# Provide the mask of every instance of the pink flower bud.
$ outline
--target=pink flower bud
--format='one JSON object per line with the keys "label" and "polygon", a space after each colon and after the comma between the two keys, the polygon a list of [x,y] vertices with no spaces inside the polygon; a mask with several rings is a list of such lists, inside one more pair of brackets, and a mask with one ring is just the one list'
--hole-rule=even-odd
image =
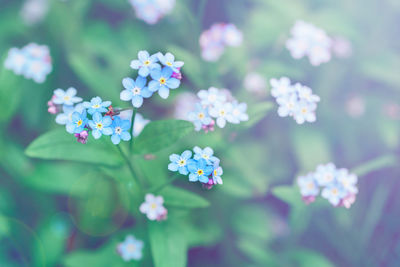
{"label": "pink flower bud", "polygon": [[88,132],[85,130],[80,133],[76,133],[74,136],[76,137],[78,142],[84,144],[86,144],[88,136]]}

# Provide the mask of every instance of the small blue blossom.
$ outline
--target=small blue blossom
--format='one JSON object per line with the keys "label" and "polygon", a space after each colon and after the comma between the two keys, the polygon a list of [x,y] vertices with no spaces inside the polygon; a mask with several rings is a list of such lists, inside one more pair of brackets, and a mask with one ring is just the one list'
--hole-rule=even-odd
{"label": "small blue blossom", "polygon": [[328,199],[331,204],[335,206],[338,206],[342,199],[347,196],[347,194],[343,187],[340,183],[335,182],[330,184],[322,190],[321,196],[324,198]]}
{"label": "small blue blossom", "polygon": [[72,133],[79,133],[83,131],[86,126],[88,122],[86,110],[82,110],[81,112],[76,111],[72,113],[71,117],[71,121],[67,123],[66,128],[67,132]]}
{"label": "small blue blossom", "polygon": [[92,115],[96,113],[97,112],[101,113],[104,112],[108,112],[107,107],[111,105],[111,101],[105,101],[103,102],[101,98],[97,96],[97,97],[92,98],[90,102],[85,101],[84,103],[83,101],[83,106],[88,109],[88,113]]}
{"label": "small blue blossom", "polygon": [[111,141],[116,145],[120,143],[121,139],[124,141],[129,141],[131,138],[131,134],[129,133],[130,127],[130,121],[128,120],[122,120],[119,116],[115,116],[111,126],[112,130],[112,132]]}
{"label": "small blue blossom", "polygon": [[207,164],[207,161],[201,158],[202,159],[196,160],[190,159],[187,164],[187,168],[190,173],[189,176],[189,181],[194,182],[199,181],[202,183],[208,183],[209,179],[208,177],[213,171],[213,166]]}
{"label": "small blue blossom", "polygon": [[170,89],[174,89],[178,88],[180,84],[180,80],[171,77],[173,73],[172,69],[168,67],[164,67],[162,70],[158,69],[153,69],[150,74],[153,80],[151,81],[150,82],[148,86],[150,91],[154,92],[158,91],[160,97],[164,98],[164,99],[168,98]]}
{"label": "small blue blossom", "polygon": [[122,82],[123,85],[125,89],[120,94],[120,99],[124,101],[131,101],[133,106],[137,108],[141,107],[143,103],[143,98],[148,98],[152,96],[153,92],[149,91],[148,87],[145,87],[147,81],[145,77],[140,76],[138,77],[137,77],[136,81],[130,78],[124,78]]}
{"label": "small blue blossom", "polygon": [[187,168],[187,163],[190,158],[191,158],[192,154],[192,152],[188,150],[185,150],[180,156],[177,154],[173,154],[169,156],[169,158],[171,162],[168,166],[168,169],[171,171],[179,171],[180,174],[187,175],[189,172]]}
{"label": "small blue blossom", "polygon": [[111,120],[110,116],[106,116],[102,117],[101,113],[97,112],[96,111],[93,115],[92,120],[89,121],[89,125],[92,129],[92,134],[95,139],[99,139],[103,134],[106,135],[111,135],[113,132],[112,128],[110,127],[112,123],[112,118]]}
{"label": "small blue blossom", "polygon": [[322,164],[318,165],[314,174],[316,180],[319,186],[326,186],[336,181],[337,171],[336,167],[333,163],[329,163],[324,165]]}
{"label": "small blue blossom", "polygon": [[221,167],[217,165],[215,166],[214,167],[214,171],[213,169],[212,175],[213,183],[216,184],[223,184],[222,178],[221,177],[223,173],[223,171],[222,167]]}
{"label": "small blue blossom", "polygon": [[180,68],[184,65],[184,62],[180,61],[175,61],[175,59],[174,55],[168,52],[164,56],[162,53],[158,53],[157,55],[160,62],[165,66],[169,67],[174,71],[172,72],[178,73],[180,72]]}
{"label": "small blue blossom", "polygon": [[208,108],[203,108],[198,102],[195,107],[195,110],[189,113],[188,115],[188,119],[195,125],[195,129],[196,131],[200,131],[202,129],[203,125],[210,125],[212,121],[212,119],[209,115],[208,110]]}
{"label": "small blue blossom", "polygon": [[74,104],[82,101],[82,98],[78,97],[76,97],[77,91],[75,88],[71,87],[65,91],[59,88],[59,89],[54,90],[54,95],[55,97],[51,100],[55,103],[54,104],[73,106]]}
{"label": "small blue blossom", "polygon": [[127,261],[136,260],[140,260],[142,257],[143,241],[137,239],[132,235],[128,235],[123,242],[118,244],[117,249],[118,253],[120,254],[124,261],[129,262]]}
{"label": "small blue blossom", "polygon": [[318,184],[315,178],[313,173],[310,173],[305,176],[300,176],[297,181],[298,185],[299,185],[301,194],[303,197],[307,197],[316,196],[319,194],[319,189]]}
{"label": "small blue blossom", "polygon": [[139,51],[138,56],[138,60],[132,60],[130,66],[133,69],[139,69],[138,74],[143,77],[147,77],[153,69],[159,69],[161,68],[159,64],[158,63],[157,64],[158,60],[157,54],[150,56],[148,52],[146,51]]}
{"label": "small blue blossom", "polygon": [[193,148],[194,154],[195,152],[194,159],[197,160],[203,159],[205,160],[207,164],[214,164],[215,162],[219,162],[219,160],[217,157],[213,156],[213,149],[209,147],[202,149],[200,147],[196,146]]}

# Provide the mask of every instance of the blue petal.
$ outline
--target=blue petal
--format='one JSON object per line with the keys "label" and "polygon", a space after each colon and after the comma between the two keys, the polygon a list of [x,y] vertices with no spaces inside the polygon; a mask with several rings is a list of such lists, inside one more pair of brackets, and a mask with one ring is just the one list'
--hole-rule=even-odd
{"label": "blue petal", "polygon": [[206,166],[204,169],[205,176],[206,174],[207,176],[211,174],[213,172],[214,168],[211,166]]}
{"label": "blue petal", "polygon": [[147,77],[148,76],[150,72],[148,67],[140,67],[138,74],[143,77]]}
{"label": "blue petal", "polygon": [[99,139],[100,138],[102,134],[101,133],[98,129],[94,129],[92,132],[92,134],[95,139]]}
{"label": "blue petal", "polygon": [[148,52],[144,50],[140,51],[138,53],[138,59],[143,62],[143,61],[147,61],[145,60],[149,59],[150,56]]}
{"label": "blue petal", "polygon": [[184,151],[181,155],[181,157],[187,160],[188,159],[192,156],[192,152],[189,150]]}
{"label": "blue petal", "polygon": [[125,131],[123,132],[122,132],[120,136],[121,136],[121,139],[125,141],[129,141],[131,138],[131,136],[129,132]]}
{"label": "blue petal", "polygon": [[187,175],[189,173],[186,167],[179,167],[179,173],[183,175]]}
{"label": "blue petal", "polygon": [[148,89],[152,92],[156,92],[158,89],[159,91],[160,85],[158,81],[153,81],[155,80],[149,82],[149,84]]}
{"label": "blue petal", "polygon": [[173,162],[178,162],[180,159],[179,155],[175,154],[171,154],[169,157],[170,161]]}
{"label": "blue petal", "polygon": [[141,107],[143,103],[143,97],[138,95],[134,95],[136,96],[133,96],[132,101],[132,105],[137,108]]}
{"label": "blue petal", "polygon": [[161,86],[158,92],[161,98],[166,99],[168,98],[169,94],[169,89],[164,86]]}
{"label": "blue petal", "polygon": [[93,120],[95,123],[100,122],[102,121],[102,117],[101,113],[97,112],[96,111],[93,115]]}
{"label": "blue petal", "polygon": [[208,183],[209,179],[207,176],[203,175],[199,177],[199,181],[203,183]]}
{"label": "blue petal", "polygon": [[121,120],[120,127],[124,130],[126,131],[129,130],[130,126],[130,121],[128,120]]}
{"label": "blue petal", "polygon": [[173,171],[177,171],[179,166],[177,166],[179,165],[175,163],[171,163],[169,164],[168,165],[168,170]]}
{"label": "blue petal", "polygon": [[149,87],[144,87],[141,92],[141,96],[145,98],[148,98],[152,96],[153,92],[152,92],[147,88]]}
{"label": "blue petal", "polygon": [[180,80],[179,80],[175,78],[171,78],[167,80],[166,84],[169,88],[174,89],[178,88],[180,84]]}
{"label": "blue petal", "polygon": [[119,144],[121,139],[119,135],[117,134],[113,134],[111,137],[111,139],[112,143],[116,145]]}
{"label": "blue petal", "polygon": [[110,127],[106,127],[102,129],[102,134],[107,135],[111,135],[113,132],[112,128]]}
{"label": "blue petal", "polygon": [[161,73],[163,77],[167,78],[171,77],[171,76],[173,72],[171,68],[169,67],[165,67],[163,68]]}
{"label": "blue petal", "polygon": [[112,123],[112,119],[108,116],[106,116],[104,117],[102,123],[103,121],[103,126],[106,127],[110,126]]}
{"label": "blue petal", "polygon": [[153,79],[158,81],[161,77],[161,71],[158,69],[154,69],[152,70],[151,70],[150,74],[152,79]]}
{"label": "blue petal", "polygon": [[143,88],[145,85],[147,81],[147,79],[143,77],[139,76],[138,78],[137,76],[136,83],[136,87],[141,88]]}
{"label": "blue petal", "polygon": [[196,174],[190,173],[189,176],[189,181],[194,182],[198,181],[198,176]]}
{"label": "blue petal", "polygon": [[130,67],[133,69],[139,69],[139,67],[143,64],[138,60],[132,60],[130,64]]}

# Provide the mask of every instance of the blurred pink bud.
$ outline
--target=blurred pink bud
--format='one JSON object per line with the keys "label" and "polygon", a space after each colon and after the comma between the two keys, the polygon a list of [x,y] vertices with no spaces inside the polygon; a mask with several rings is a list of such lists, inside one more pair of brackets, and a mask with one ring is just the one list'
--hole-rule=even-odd
{"label": "blurred pink bud", "polygon": [[304,203],[308,205],[309,204],[315,201],[315,196],[303,196],[302,199],[304,202]]}
{"label": "blurred pink bud", "polygon": [[210,124],[207,125],[203,125],[202,128],[206,134],[207,133],[209,132],[207,131],[214,131],[214,128],[215,122],[213,119]]}
{"label": "blurred pink bud", "polygon": [[78,142],[84,144],[86,144],[88,136],[88,132],[85,130],[80,133],[76,133],[74,136],[76,137]]}

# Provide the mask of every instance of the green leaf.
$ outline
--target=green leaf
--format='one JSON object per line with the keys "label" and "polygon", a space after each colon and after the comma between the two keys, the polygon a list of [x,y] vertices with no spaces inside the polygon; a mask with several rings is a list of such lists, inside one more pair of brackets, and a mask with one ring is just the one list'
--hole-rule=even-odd
{"label": "green leaf", "polygon": [[144,154],[149,153],[153,153],[163,149],[175,143],[185,136],[192,132],[193,132],[194,127],[192,123],[187,121],[179,120],[161,120],[152,122],[146,125],[142,133],[135,139],[134,146],[134,152]]}
{"label": "green leaf", "polygon": [[288,257],[292,259],[294,262],[294,266],[305,267],[313,266],[324,267],[334,267],[334,265],[322,255],[310,250],[306,250],[296,249],[298,250],[294,251],[288,253]]}
{"label": "green leaf", "polygon": [[187,208],[204,208],[209,206],[211,204],[206,199],[196,194],[186,190],[177,187],[169,186],[161,190],[159,194],[163,196],[166,205]]}
{"label": "green leaf", "polygon": [[298,204],[302,202],[301,196],[297,187],[292,185],[288,186],[289,185],[284,185],[282,186],[278,186],[273,188],[272,190],[272,194],[276,197],[292,206],[298,206]]}
{"label": "green leaf", "polygon": [[160,222],[149,221],[148,224],[150,245],[155,267],[185,267],[187,262],[187,244],[184,233],[179,227],[180,221],[176,220],[175,222],[172,218],[168,218],[168,220]]}
{"label": "green leaf", "polygon": [[68,133],[62,128],[53,130],[40,136],[31,143],[27,148],[25,152],[28,156],[36,158],[58,160],[67,160],[91,163],[117,166],[122,164],[123,160],[116,147],[111,141],[104,138],[98,140],[90,139],[87,144],[78,143],[73,135]]}

